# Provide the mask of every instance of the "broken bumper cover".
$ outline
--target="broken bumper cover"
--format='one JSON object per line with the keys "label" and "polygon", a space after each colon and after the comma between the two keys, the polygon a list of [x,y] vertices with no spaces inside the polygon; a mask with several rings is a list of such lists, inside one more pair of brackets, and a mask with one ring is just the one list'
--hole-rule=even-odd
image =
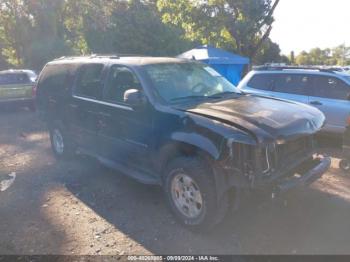
{"label": "broken bumper cover", "polygon": [[331,158],[329,157],[319,157],[313,161],[313,163],[302,175],[298,176],[294,176],[290,178],[287,178],[281,181],[278,182],[274,188],[273,193],[273,194],[277,194],[285,192],[295,187],[300,186],[305,186],[309,185],[318,179],[330,168],[331,162]]}

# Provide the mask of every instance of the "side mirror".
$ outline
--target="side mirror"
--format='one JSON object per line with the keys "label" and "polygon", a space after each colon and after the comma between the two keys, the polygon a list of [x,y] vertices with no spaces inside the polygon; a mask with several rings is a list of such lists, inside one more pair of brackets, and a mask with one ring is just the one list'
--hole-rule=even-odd
{"label": "side mirror", "polygon": [[142,106],[146,104],[146,99],[144,95],[140,90],[134,89],[129,89],[124,92],[124,96],[123,99],[124,103],[128,104],[133,107],[138,107]]}

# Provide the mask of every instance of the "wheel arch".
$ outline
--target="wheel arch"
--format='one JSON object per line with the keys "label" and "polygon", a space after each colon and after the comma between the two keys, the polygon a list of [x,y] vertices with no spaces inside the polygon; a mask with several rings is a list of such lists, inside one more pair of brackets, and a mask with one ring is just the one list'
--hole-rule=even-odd
{"label": "wheel arch", "polygon": [[169,161],[175,157],[182,156],[198,156],[206,160],[211,161],[219,160],[221,152],[221,141],[214,142],[207,138],[199,134],[178,132],[172,134],[171,138],[168,142],[164,143],[159,147],[157,161],[157,168],[159,171],[163,171],[163,168],[167,165]]}

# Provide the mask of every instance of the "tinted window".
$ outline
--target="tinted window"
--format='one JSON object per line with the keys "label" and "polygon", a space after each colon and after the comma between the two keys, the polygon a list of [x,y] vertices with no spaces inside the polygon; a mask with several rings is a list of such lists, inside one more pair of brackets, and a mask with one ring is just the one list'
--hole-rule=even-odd
{"label": "tinted window", "polygon": [[116,102],[118,103],[123,102],[124,92],[129,89],[140,89],[141,87],[140,83],[134,73],[127,68],[123,66],[113,66],[110,71],[106,85],[104,93],[104,100],[112,102]]}
{"label": "tinted window", "polygon": [[46,66],[41,77],[40,78],[38,86],[38,92],[45,90],[46,92],[55,93],[61,93],[67,88],[70,86],[72,77],[72,73],[71,71],[73,67],[72,65],[67,65],[61,64],[63,65],[50,65]]}
{"label": "tinted window", "polygon": [[0,74],[0,85],[20,84],[27,84],[31,83],[31,82],[27,74],[23,73],[7,73],[5,74]]}
{"label": "tinted window", "polygon": [[315,84],[314,89],[313,96],[326,98],[335,99],[346,100],[348,95],[350,92],[350,86],[348,85],[343,81],[333,77],[319,76],[315,78]]}
{"label": "tinted window", "polygon": [[84,65],[81,69],[78,77],[75,91],[77,95],[84,96],[97,99],[101,98],[102,88],[102,75],[103,65],[101,64],[87,64],[89,65]]}
{"label": "tinted window", "polygon": [[307,75],[287,74],[281,74],[277,76],[276,75],[276,80],[274,88],[274,91],[277,92],[287,93],[294,94],[298,94],[302,95],[307,94],[307,90],[311,88],[312,86],[312,79],[311,77]]}
{"label": "tinted window", "polygon": [[275,75],[269,74],[256,74],[258,75],[254,75],[247,85],[252,88],[263,90],[271,91],[274,84]]}

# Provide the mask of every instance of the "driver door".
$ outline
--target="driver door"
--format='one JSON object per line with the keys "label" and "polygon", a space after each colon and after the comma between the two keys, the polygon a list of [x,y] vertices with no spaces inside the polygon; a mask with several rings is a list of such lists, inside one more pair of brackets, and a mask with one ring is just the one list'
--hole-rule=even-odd
{"label": "driver door", "polygon": [[132,89],[142,90],[141,84],[135,74],[127,67],[119,65],[113,65],[110,69],[105,87],[103,93],[103,102],[100,106],[98,125],[99,154],[111,161],[120,163],[129,167],[140,169],[149,169],[151,161],[149,152],[151,147],[152,135],[152,122],[150,110],[147,106],[138,109],[134,109],[123,101],[125,91]]}

